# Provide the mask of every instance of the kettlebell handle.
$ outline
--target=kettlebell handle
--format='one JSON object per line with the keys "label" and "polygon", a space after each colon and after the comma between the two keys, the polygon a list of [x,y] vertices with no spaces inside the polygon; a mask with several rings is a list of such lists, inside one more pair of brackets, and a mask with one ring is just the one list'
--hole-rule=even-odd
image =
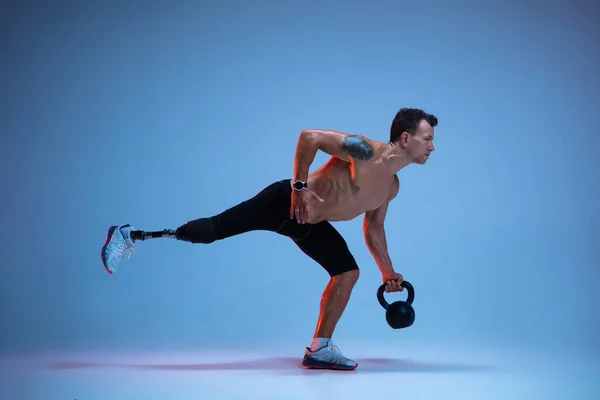
{"label": "kettlebell handle", "polygon": [[[414,287],[407,281],[403,281],[401,285],[403,287],[408,291],[408,297],[406,302],[411,306],[414,301]],[[388,308],[390,304],[384,299],[385,284],[382,284],[378,289],[377,293],[377,297],[379,302],[384,309]]]}

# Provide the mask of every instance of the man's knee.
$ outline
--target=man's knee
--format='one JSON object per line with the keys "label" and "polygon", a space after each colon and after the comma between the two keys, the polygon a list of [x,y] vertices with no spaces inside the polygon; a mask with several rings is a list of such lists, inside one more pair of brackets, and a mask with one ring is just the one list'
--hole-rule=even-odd
{"label": "man's knee", "polygon": [[351,288],[355,285],[359,278],[360,273],[358,268],[343,272],[333,276],[332,279],[338,282],[342,286]]}
{"label": "man's knee", "polygon": [[201,218],[188,222],[180,227],[176,230],[177,239],[193,243],[199,243],[208,244],[218,240],[214,224],[213,218]]}

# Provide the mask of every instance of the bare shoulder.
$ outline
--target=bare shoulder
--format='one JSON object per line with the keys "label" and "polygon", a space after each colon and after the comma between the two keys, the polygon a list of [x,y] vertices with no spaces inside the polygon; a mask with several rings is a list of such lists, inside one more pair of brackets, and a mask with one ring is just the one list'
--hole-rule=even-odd
{"label": "bare shoulder", "polygon": [[372,159],[374,155],[377,145],[377,143],[366,136],[358,134],[346,134],[343,139],[342,146],[344,150],[350,157],[360,161],[368,161]]}

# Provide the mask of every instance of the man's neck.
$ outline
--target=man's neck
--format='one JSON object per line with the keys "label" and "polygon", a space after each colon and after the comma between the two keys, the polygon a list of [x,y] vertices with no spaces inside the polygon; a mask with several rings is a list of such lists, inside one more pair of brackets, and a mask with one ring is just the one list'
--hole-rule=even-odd
{"label": "man's neck", "polygon": [[390,171],[392,175],[395,174],[407,166],[411,163],[406,152],[401,148],[395,144],[391,142],[387,143],[387,148],[384,154],[385,163],[389,166]]}

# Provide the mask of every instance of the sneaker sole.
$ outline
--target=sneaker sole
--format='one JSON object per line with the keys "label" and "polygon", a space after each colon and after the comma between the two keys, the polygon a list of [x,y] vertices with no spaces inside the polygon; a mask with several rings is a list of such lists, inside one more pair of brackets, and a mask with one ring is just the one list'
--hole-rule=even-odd
{"label": "sneaker sole", "polygon": [[101,259],[105,269],[108,273],[112,275],[114,273],[113,272],[109,270],[106,263],[105,254],[105,250],[111,240],[115,230],[116,230],[117,226],[111,226],[108,231],[106,240],[104,244],[101,249]]}
{"label": "sneaker sole", "polygon": [[313,359],[308,357],[305,357],[302,363],[302,367],[309,369],[326,369],[331,370],[350,371],[355,370],[358,366],[358,362],[353,366],[347,366],[319,361]]}

